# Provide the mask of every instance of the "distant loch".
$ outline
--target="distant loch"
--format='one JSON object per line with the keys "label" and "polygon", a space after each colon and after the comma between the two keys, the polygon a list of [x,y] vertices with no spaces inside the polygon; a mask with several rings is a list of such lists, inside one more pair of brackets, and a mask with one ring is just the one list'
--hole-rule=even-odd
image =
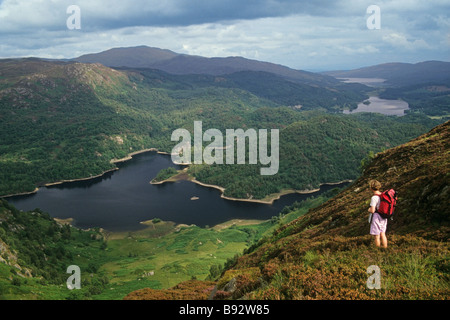
{"label": "distant loch", "polygon": [[402,100],[390,100],[382,99],[378,97],[373,96],[363,102],[359,103],[357,109],[351,110],[353,111],[345,110],[343,112],[344,114],[348,114],[360,112],[366,112],[379,113],[387,115],[404,116],[406,110],[409,110],[409,106],[408,103]]}

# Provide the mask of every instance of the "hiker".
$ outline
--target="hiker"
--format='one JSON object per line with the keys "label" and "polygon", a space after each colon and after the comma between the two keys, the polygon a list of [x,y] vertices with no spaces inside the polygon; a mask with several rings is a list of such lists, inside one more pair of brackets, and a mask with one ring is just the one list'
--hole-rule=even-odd
{"label": "hiker", "polygon": [[370,225],[370,234],[375,237],[375,245],[378,247],[382,246],[387,249],[387,240],[385,232],[386,232],[387,224],[388,219],[384,219],[376,212],[379,207],[380,203],[380,199],[379,195],[383,194],[380,192],[381,187],[381,183],[376,180],[372,180],[369,182],[369,186],[373,194],[372,198],[371,196],[370,206],[368,210],[371,214],[370,219],[371,220]]}

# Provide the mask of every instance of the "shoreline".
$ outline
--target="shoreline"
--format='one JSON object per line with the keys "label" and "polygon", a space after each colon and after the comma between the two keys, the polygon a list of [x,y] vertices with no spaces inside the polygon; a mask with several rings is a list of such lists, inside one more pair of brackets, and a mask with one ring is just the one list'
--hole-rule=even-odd
{"label": "shoreline", "polygon": [[132,159],[133,156],[136,155],[148,152],[151,152],[164,153],[159,151],[155,148],[147,148],[149,149],[144,149],[130,153],[125,157],[119,159],[115,159],[115,158],[110,160],[110,163],[114,164],[118,163],[125,162]]}
{"label": "shoreline", "polygon": [[321,183],[318,188],[310,190],[301,190],[289,189],[281,190],[280,192],[268,195],[262,199],[252,199],[236,198],[232,197],[224,196],[225,188],[217,185],[207,184],[199,181],[185,172],[187,168],[185,168],[177,174],[167,179],[161,181],[155,182],[150,181],[150,184],[159,185],[167,182],[188,181],[192,182],[205,187],[216,189],[221,191],[221,198],[232,201],[237,201],[259,203],[272,205],[274,201],[279,200],[282,196],[294,193],[303,194],[309,194],[314,193],[320,191],[320,188],[325,185],[338,185],[344,183],[350,183],[354,181],[349,179],[337,182],[327,183]]}
{"label": "shoreline", "polygon": [[39,189],[37,186],[33,191],[28,192],[24,192],[20,193],[12,194],[1,196],[0,195],[0,199],[10,197],[19,196],[35,194]]}
{"label": "shoreline", "polygon": [[273,204],[277,200],[279,200],[282,196],[295,193],[302,194],[309,194],[314,193],[320,191],[320,187],[326,185],[336,185],[347,182],[350,183],[354,180],[344,180],[339,182],[329,183],[324,183],[320,184],[319,188],[310,190],[301,190],[291,189],[281,190],[279,193],[271,194],[262,199],[244,199],[225,196],[224,195],[225,188],[216,185],[212,185],[206,184],[194,179],[190,180],[190,181],[203,186],[217,189],[221,191],[221,198],[232,201],[254,202],[255,203],[269,204],[269,205]]}
{"label": "shoreline", "polygon": [[[27,192],[19,193],[4,195],[0,195],[0,199],[18,196],[29,195],[34,194],[38,192],[40,188],[44,187],[48,187],[72,182],[83,181],[94,179],[101,177],[107,173],[119,170],[120,168],[117,167],[104,171],[98,175],[80,178],[75,179],[63,180],[58,181],[54,182],[46,183],[37,187],[33,191]],[[112,158],[109,163],[113,164],[120,163],[131,160],[134,155],[140,154],[148,152],[156,152],[160,154],[166,154],[168,153],[162,152],[155,148],[149,148],[129,153],[126,157],[118,159]]]}
{"label": "shoreline", "polygon": [[[217,190],[221,191],[221,198],[231,201],[237,201],[258,203],[271,205],[274,201],[279,200],[282,196],[294,193],[307,194],[318,192],[323,185],[337,185],[343,183],[349,183],[353,181],[349,179],[337,182],[329,183],[321,183],[318,188],[310,190],[300,190],[290,189],[282,190],[277,193],[268,195],[262,199],[249,199],[229,197],[224,195],[225,188],[217,185],[207,184],[199,181],[186,173],[187,167],[175,175],[165,180],[156,182],[150,181],[149,184],[158,185],[168,182],[173,182],[185,180],[192,182],[205,187],[217,189]],[[64,180],[48,183],[35,188],[33,191],[0,196],[0,199],[10,197],[34,194],[38,192],[40,187],[47,187],[73,182],[90,180],[101,177],[107,173],[119,170],[120,168],[116,167],[105,171],[97,175],[93,176],[74,179]],[[118,159],[113,158],[109,162],[113,164],[125,162],[131,160],[134,155],[136,155],[148,152],[155,152],[162,155],[171,155],[170,153],[161,151],[155,148],[148,148],[130,153],[125,157]]]}
{"label": "shoreline", "polygon": [[51,183],[47,183],[40,187],[46,187],[63,184],[63,183],[67,183],[80,181],[84,181],[93,179],[101,177],[107,173],[119,170],[117,167],[109,170],[107,170],[97,175],[88,177],[75,179],[63,180]]}

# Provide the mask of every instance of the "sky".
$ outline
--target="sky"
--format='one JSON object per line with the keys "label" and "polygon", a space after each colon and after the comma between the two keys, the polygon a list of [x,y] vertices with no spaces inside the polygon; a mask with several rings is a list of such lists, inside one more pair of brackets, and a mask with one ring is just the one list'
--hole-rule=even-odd
{"label": "sky", "polygon": [[296,69],[319,71],[352,69],[390,62],[401,62],[414,63],[430,60],[450,61],[450,0],[397,0],[393,1],[379,0],[315,0],[131,0],[0,0],[0,58],[23,57],[35,57],[61,59],[74,58],[84,54],[100,52],[112,48],[144,45],[166,49],[179,53],[212,57],[237,56],[280,64]]}

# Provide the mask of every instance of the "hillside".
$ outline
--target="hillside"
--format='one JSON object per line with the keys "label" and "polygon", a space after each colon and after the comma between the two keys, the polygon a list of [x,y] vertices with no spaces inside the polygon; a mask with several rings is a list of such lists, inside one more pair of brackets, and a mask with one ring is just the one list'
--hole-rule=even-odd
{"label": "hillside", "polygon": [[132,91],[133,85],[125,75],[112,69],[99,65],[88,65],[68,63],[48,62],[36,59],[21,59],[0,61],[0,116],[2,143],[0,147],[0,171],[1,177],[0,194],[8,194],[20,192],[33,191],[36,186],[51,182],[93,176],[114,168],[109,160],[123,156],[130,152],[130,148],[143,149],[150,132],[157,126],[157,122],[152,115],[143,111],[138,116],[136,110],[125,105],[119,101],[112,101],[107,98],[125,90]]}
{"label": "hillside", "polygon": [[128,73],[132,79],[138,73],[145,83],[153,88],[159,88],[174,91],[210,88],[237,89],[245,91],[260,98],[271,102],[269,106],[289,106],[304,110],[314,110],[321,109],[335,113],[346,108],[356,108],[358,102],[362,101],[368,97],[367,92],[371,89],[363,85],[335,82],[331,84],[319,79],[314,83],[301,83],[291,81],[277,74],[263,71],[256,71],[246,70],[218,76],[205,74],[174,75],[163,71],[153,69],[121,67],[116,69]]}
{"label": "hillside", "polygon": [[[251,247],[217,278],[215,288],[209,297],[215,299],[386,299],[406,300],[413,299],[448,299],[450,292],[449,244],[450,224],[448,213],[450,160],[449,156],[450,122],[446,122],[427,133],[402,145],[377,154],[365,168],[361,177],[335,197],[298,218],[282,226],[272,234]],[[368,233],[367,210],[371,193],[368,186],[369,179],[377,179],[382,182],[384,188],[395,188],[399,193],[399,201],[393,221],[389,221],[387,233],[389,244],[388,249],[374,248],[372,237]],[[366,285],[368,277],[367,267],[377,265],[381,271],[381,290],[369,290]],[[157,290],[143,289],[129,294],[125,299],[151,299],[159,294]],[[209,288],[211,284],[205,282],[204,289]],[[189,293],[181,297],[189,300]],[[197,292],[201,285],[196,283]]]}
{"label": "hillside", "polygon": [[341,71],[330,71],[322,73],[338,78],[380,78],[386,80],[385,84],[391,86],[407,86],[421,84],[431,82],[435,82],[448,81],[450,78],[450,62],[436,61],[426,61],[413,64],[409,63],[388,63],[351,70]]}
{"label": "hillside", "polygon": [[69,291],[61,284],[65,284],[68,277],[66,270],[69,265],[79,265],[85,277],[83,283],[84,291],[90,294],[98,293],[108,282],[108,278],[97,273],[99,265],[99,261],[105,254],[106,243],[104,237],[98,229],[90,230],[76,229],[67,224],[54,220],[49,214],[36,209],[31,212],[23,212],[16,209],[4,200],[0,199],[0,300],[7,300],[24,299],[28,300],[43,299],[76,299],[76,292]]}
{"label": "hillside", "polygon": [[[224,196],[240,198],[267,199],[266,197],[286,189],[303,190],[312,190],[318,188],[324,182],[335,183],[340,181],[356,179],[360,173],[359,168],[362,160],[371,152],[377,152],[400,144],[417,136],[415,126],[408,118],[399,119],[373,114],[362,114],[349,118],[343,115],[312,113],[301,113],[302,117],[291,123],[283,126],[280,132],[280,144],[279,169],[278,174],[270,176],[262,176],[258,174],[260,165],[255,166],[245,165],[234,166],[218,165],[191,165],[187,171],[198,180],[207,184],[218,185],[225,188]],[[261,111],[256,114],[262,119],[267,115]]]}

